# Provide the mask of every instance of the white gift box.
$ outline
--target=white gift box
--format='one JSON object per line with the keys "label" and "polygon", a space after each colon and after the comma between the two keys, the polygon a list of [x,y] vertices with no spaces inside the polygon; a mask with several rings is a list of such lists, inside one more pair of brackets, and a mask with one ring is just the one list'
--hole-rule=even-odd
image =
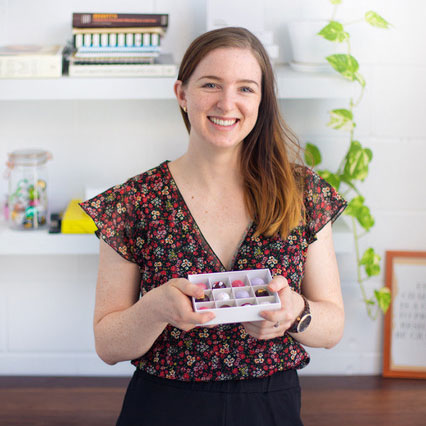
{"label": "white gift box", "polygon": [[211,325],[229,323],[235,323],[265,320],[258,313],[267,310],[277,310],[281,308],[281,302],[277,293],[270,291],[267,287],[272,278],[271,274],[269,269],[258,269],[256,270],[247,270],[188,275],[188,280],[192,283],[202,286],[204,293],[204,300],[200,299],[192,298],[193,307],[195,312],[213,311],[217,317],[203,325]]}

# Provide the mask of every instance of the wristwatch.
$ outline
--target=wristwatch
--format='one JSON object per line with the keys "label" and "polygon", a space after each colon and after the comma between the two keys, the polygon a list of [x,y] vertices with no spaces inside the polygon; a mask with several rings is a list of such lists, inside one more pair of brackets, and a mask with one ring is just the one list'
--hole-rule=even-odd
{"label": "wristwatch", "polygon": [[287,331],[291,333],[299,333],[305,331],[311,322],[312,318],[308,301],[305,296],[301,295],[304,301],[304,308],[300,315],[297,316],[295,320],[291,326]]}

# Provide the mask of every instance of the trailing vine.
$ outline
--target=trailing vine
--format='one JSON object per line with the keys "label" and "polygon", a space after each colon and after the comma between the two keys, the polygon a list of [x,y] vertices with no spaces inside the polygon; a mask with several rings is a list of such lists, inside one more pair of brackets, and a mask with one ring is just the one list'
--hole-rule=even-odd
{"label": "trailing vine", "polygon": [[[362,145],[355,137],[355,111],[363,97],[366,85],[365,79],[359,71],[359,64],[356,58],[352,55],[350,37],[346,27],[355,23],[364,22],[374,27],[385,29],[390,28],[390,24],[376,12],[372,11],[366,12],[363,19],[343,24],[336,19],[338,8],[343,0],[328,0],[334,5],[331,19],[325,27],[321,29],[318,35],[333,43],[344,43],[346,47],[346,53],[334,54],[325,58],[334,70],[346,79],[359,86],[359,94],[357,99],[350,98],[348,107],[330,110],[330,121],[326,124],[333,129],[343,131],[348,134],[348,149],[341,161],[336,171],[325,169],[316,169],[319,174],[344,195],[346,199],[350,200],[344,214],[351,217],[351,222],[354,239],[357,273],[357,278],[366,307],[368,315],[371,319],[376,319],[380,311],[386,313],[391,301],[391,295],[387,286],[375,290],[372,296],[366,295],[365,282],[372,277],[380,274],[381,268],[380,264],[381,258],[372,247],[367,248],[361,255],[360,241],[371,229],[376,224],[369,207],[365,203],[365,199],[357,187],[357,182],[362,182],[367,178],[369,171],[369,165],[373,157],[372,150]],[[322,160],[319,148],[311,143],[306,143],[305,158],[306,162],[316,168],[320,165]]]}

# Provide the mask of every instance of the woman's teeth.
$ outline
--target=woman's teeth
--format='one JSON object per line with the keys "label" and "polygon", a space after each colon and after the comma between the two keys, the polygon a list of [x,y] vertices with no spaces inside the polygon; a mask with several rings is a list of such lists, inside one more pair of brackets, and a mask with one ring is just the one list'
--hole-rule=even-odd
{"label": "woman's teeth", "polygon": [[220,119],[212,117],[209,117],[210,121],[218,125],[225,126],[231,126],[236,123],[237,119],[225,120]]}

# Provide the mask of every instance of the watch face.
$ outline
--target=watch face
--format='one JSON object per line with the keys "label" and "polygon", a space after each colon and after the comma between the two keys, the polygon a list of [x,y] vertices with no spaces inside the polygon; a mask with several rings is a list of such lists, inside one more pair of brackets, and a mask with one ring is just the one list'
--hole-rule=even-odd
{"label": "watch face", "polygon": [[298,333],[299,332],[303,332],[309,325],[311,321],[312,317],[310,313],[309,313],[302,317],[297,328]]}

